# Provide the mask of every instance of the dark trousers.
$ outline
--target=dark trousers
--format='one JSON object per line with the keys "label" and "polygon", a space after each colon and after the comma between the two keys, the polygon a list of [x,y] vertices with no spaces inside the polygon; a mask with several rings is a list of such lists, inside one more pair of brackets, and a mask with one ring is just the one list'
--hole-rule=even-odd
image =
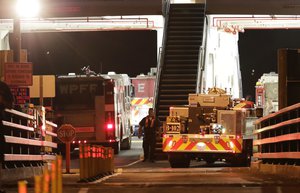
{"label": "dark trousers", "polygon": [[155,141],[155,136],[151,137],[148,137],[150,138],[144,137],[143,142],[144,158],[144,159],[148,159],[149,158],[150,160],[154,160],[155,145],[156,139]]}

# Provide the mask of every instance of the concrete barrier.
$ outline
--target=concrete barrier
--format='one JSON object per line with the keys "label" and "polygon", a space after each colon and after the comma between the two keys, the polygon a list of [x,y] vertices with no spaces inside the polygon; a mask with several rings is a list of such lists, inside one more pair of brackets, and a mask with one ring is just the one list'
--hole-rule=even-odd
{"label": "concrete barrier", "polygon": [[282,165],[270,164],[266,164],[262,163],[262,161],[251,162],[251,167],[250,167],[252,171],[259,172],[267,174],[273,174],[279,176],[285,177],[294,178],[300,179],[300,166],[292,165]]}
{"label": "concrete barrier", "polygon": [[25,179],[28,179],[36,175],[41,175],[43,172],[43,166],[36,166],[34,167],[28,167],[18,168],[2,169],[1,173],[2,173],[0,176],[1,176],[0,180],[4,183],[14,181]]}

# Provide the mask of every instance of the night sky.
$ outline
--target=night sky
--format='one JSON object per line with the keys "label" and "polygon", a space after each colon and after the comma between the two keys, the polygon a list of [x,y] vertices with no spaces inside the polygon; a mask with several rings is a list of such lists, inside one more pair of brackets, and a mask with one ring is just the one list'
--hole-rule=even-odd
{"label": "night sky", "polygon": [[[97,72],[107,73],[109,71],[114,71],[118,73],[126,73],[133,77],[141,73],[148,73],[151,67],[156,67],[157,63],[157,35],[156,31],[148,31],[119,31],[67,32],[35,33],[22,34],[22,48],[28,50],[28,60],[34,64],[34,74],[66,74],[70,72],[80,73],[80,69],[84,66],[90,65],[91,69]],[[300,48],[300,37],[299,39],[300,30],[247,30],[239,35],[239,49],[243,88],[243,93],[244,97],[248,95],[255,96],[255,83],[261,77],[263,73],[277,72],[277,50],[280,48]]]}
{"label": "night sky", "polygon": [[135,76],[141,73],[146,73],[150,71],[150,67],[156,67],[157,59],[157,33],[153,30],[135,30],[130,31],[102,31],[80,32],[52,32],[28,33],[22,34],[22,49],[27,49],[28,55],[28,61],[33,63],[33,73],[41,75],[52,74],[59,75],[66,74],[70,72],[81,73],[81,68],[89,65],[91,69],[97,73],[101,73],[105,74],[109,71],[114,71],[117,73],[126,73],[130,76]]}
{"label": "night sky", "polygon": [[[275,72],[278,73],[277,66],[277,50],[281,48],[300,48],[300,30],[282,30],[246,30],[245,33],[239,33],[239,48],[241,71],[242,75],[243,93],[244,97],[250,94],[254,99],[255,93],[255,84],[260,77],[265,73]],[[254,73],[251,72],[254,70]]]}

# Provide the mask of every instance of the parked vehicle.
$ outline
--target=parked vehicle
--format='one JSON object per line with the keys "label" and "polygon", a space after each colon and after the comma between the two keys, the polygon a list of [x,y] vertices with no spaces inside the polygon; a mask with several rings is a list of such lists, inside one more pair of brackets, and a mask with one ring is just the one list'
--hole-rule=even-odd
{"label": "parked vehicle", "polygon": [[192,159],[203,160],[210,164],[218,160],[224,160],[235,165],[249,165],[251,160],[253,139],[245,137],[246,132],[246,112],[241,109],[233,108],[233,102],[230,95],[229,95],[222,89],[213,88],[206,94],[189,94],[189,106],[174,106],[170,107],[170,113],[166,121],[163,138],[163,151],[167,153],[171,167],[189,167],[190,161]]}
{"label": "parked vehicle", "polygon": [[75,147],[81,143],[98,144],[113,147],[116,154],[119,153],[119,149],[130,149],[131,145],[131,138],[132,132],[130,128],[130,105],[132,89],[130,79],[127,74],[118,74],[110,72],[112,73],[98,75],[96,74],[60,76],[56,77],[56,96],[53,101],[53,107],[56,118],[61,120],[59,124],[70,124],[76,129],[76,137],[73,143],[73,147]]}
{"label": "parked vehicle", "polygon": [[131,103],[130,113],[131,127],[133,128],[134,134],[135,135],[137,135],[138,125],[142,118],[148,115],[148,112],[149,108],[153,108],[153,103],[154,91],[156,76],[154,75],[138,75],[137,77],[131,78],[132,86],[133,84],[135,96],[132,98]]}

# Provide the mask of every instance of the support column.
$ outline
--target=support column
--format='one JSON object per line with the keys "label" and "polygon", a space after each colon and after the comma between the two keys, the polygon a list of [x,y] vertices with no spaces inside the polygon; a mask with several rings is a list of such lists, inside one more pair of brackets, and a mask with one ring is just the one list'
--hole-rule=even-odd
{"label": "support column", "polygon": [[21,33],[20,18],[16,18],[14,19],[13,28],[13,45],[14,57],[14,61],[19,63],[20,61],[21,44]]}

